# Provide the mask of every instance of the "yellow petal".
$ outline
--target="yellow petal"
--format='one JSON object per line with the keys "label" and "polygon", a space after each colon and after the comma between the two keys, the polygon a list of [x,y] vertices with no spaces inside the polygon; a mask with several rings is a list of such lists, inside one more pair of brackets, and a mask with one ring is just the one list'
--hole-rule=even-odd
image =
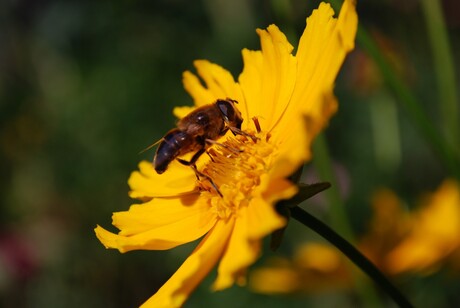
{"label": "yellow petal", "polygon": [[251,271],[250,280],[250,287],[253,291],[261,293],[281,293],[293,293],[302,291],[311,293],[335,288],[339,286],[343,280],[343,271],[345,264],[338,250],[329,245],[318,243],[310,243],[300,247],[296,252],[293,262],[282,259],[270,259],[269,263],[264,267]]}
{"label": "yellow petal", "polygon": [[214,102],[216,98],[213,93],[203,86],[198,77],[189,71],[183,72],[183,84],[185,89],[190,95],[193,99],[196,106],[201,106],[212,103]]}
{"label": "yellow petal", "polygon": [[272,232],[285,226],[287,222],[286,219],[277,213],[274,208],[274,203],[270,203],[265,200],[261,198],[253,198],[248,206],[247,213],[247,221],[248,227],[246,236],[247,240],[258,240],[272,233]]}
{"label": "yellow petal", "polygon": [[158,291],[158,292],[140,307],[146,308],[151,307],[181,307],[191,293],[215,265],[221,256],[228,242],[235,221],[225,222],[221,220],[215,226],[200,243],[199,245],[174,274]]}
{"label": "yellow petal", "polygon": [[296,54],[298,65],[295,89],[291,98],[291,103],[282,120],[287,122],[281,123],[279,131],[284,134],[290,131],[290,121],[293,117],[293,113],[302,112],[311,119],[313,130],[318,131],[327,121],[331,113],[335,111],[336,107],[335,101],[330,99],[335,79],[347,53],[353,49],[357,26],[357,16],[354,1],[348,0],[343,3],[338,19],[333,18],[334,12],[329,4],[322,3],[307,20],[307,26],[300,40],[298,50]]}
{"label": "yellow petal", "polygon": [[259,118],[259,122],[263,120],[261,117],[263,107],[261,94],[262,92],[262,80],[261,76],[263,64],[263,56],[261,51],[252,51],[247,49],[243,49],[242,54],[244,66],[243,70],[238,79],[246,101],[249,102],[244,110],[240,109],[245,120],[243,123],[243,129],[251,128],[250,119],[255,116]]}
{"label": "yellow petal", "polygon": [[206,85],[208,90],[212,93],[215,99],[221,98],[225,98],[229,97],[237,100],[238,101],[242,101],[242,97],[240,87],[235,81],[232,75],[227,70],[216,64],[210,62],[206,60],[198,60],[194,62],[194,64],[197,70],[198,74],[204,81]]}
{"label": "yellow petal", "polygon": [[359,248],[367,257],[383,270],[386,270],[384,258],[403,238],[407,236],[413,223],[410,214],[404,208],[402,201],[390,189],[381,188],[372,195],[372,204],[373,216],[368,225],[368,229],[366,233],[359,242]]}
{"label": "yellow petal", "polygon": [[287,40],[284,34],[275,25],[271,25],[265,30],[258,29],[257,32],[260,37],[262,52],[243,50],[244,69],[239,78],[239,82],[244,93],[245,98],[249,102],[248,107],[249,118],[255,116],[259,119],[262,129],[269,130],[273,125],[276,120],[280,118],[290,99],[295,84],[296,70],[296,60],[291,54],[293,47]]}
{"label": "yellow petal", "polygon": [[175,107],[173,110],[173,114],[179,119],[183,118],[195,109],[195,107],[187,106],[182,106],[180,107]]}
{"label": "yellow petal", "polygon": [[259,257],[261,246],[261,240],[249,240],[249,229],[258,226],[250,225],[248,207],[244,206],[238,212],[238,218],[230,218],[236,220],[234,229],[227,247],[218,267],[218,275],[212,287],[215,290],[221,290],[230,287],[236,282],[240,284],[245,284],[245,276],[247,267],[253,263]]}
{"label": "yellow petal", "polygon": [[290,199],[292,197],[298,192],[297,186],[290,181],[283,177],[274,177],[271,173],[266,177],[270,178],[268,185],[264,189],[262,196],[265,201],[270,204],[275,204],[277,201]]}
{"label": "yellow petal", "polygon": [[273,294],[289,294],[298,293],[317,294],[339,289],[345,289],[349,290],[353,284],[344,259],[335,247],[324,245],[326,244],[309,244],[301,247],[296,253],[293,261],[280,258],[271,258],[266,266],[252,271],[250,277],[249,286],[254,292]]}
{"label": "yellow petal", "polygon": [[337,270],[341,266],[343,266],[343,260],[338,250],[332,246],[326,244],[320,243],[310,243],[300,247],[296,252],[295,259],[296,264],[301,267],[307,269],[313,270],[317,272],[326,273],[331,273]]}
{"label": "yellow petal", "polygon": [[306,81],[297,83],[293,101],[303,106],[305,111],[314,112],[320,106],[313,104],[314,100],[308,98],[317,98],[325,89],[328,90],[332,88],[335,79],[347,53],[354,48],[354,43],[357,27],[357,16],[353,1],[345,1],[341,9],[338,19],[333,18],[334,12],[329,4],[321,3],[319,7],[307,20],[307,25],[299,43],[298,51],[296,55],[299,67],[298,74],[298,80],[302,78]]}
{"label": "yellow petal", "polygon": [[239,102],[239,109],[245,110],[245,102],[239,84],[236,83],[232,75],[225,69],[218,65],[205,60],[198,60],[194,62],[199,77],[204,81],[205,85],[204,87],[199,78],[190,72],[185,72],[183,76],[183,83],[185,88],[193,98],[196,106],[200,106],[213,103],[218,99],[232,98]]}
{"label": "yellow petal", "polygon": [[155,199],[146,203],[131,206],[129,211],[113,213],[113,224],[121,230],[118,235],[105,230],[98,226],[95,231],[101,242],[108,248],[114,248],[122,252],[138,249],[149,250],[160,250],[169,249],[188,242],[194,241],[202,236],[211,229],[216,222],[217,218],[215,214],[210,211],[208,203],[206,199],[197,199],[197,196],[190,195],[182,198],[160,199]]}
{"label": "yellow petal", "polygon": [[295,268],[283,267],[264,267],[251,271],[250,275],[249,286],[252,291],[260,293],[271,294],[284,294],[297,292],[301,287],[301,272]]}
{"label": "yellow petal", "polygon": [[310,159],[311,155],[311,150],[310,148],[313,136],[308,129],[307,120],[300,114],[295,114],[292,119],[291,117],[288,131],[274,134],[273,138],[273,142],[277,144],[277,148],[276,159],[270,171],[271,177],[274,178],[285,178],[292,174],[306,161]]}
{"label": "yellow petal", "polygon": [[431,266],[436,266],[440,260],[453,251],[453,246],[449,249],[446,247],[437,247],[428,241],[417,238],[410,238],[406,240],[393,251],[388,254],[387,261],[387,266],[390,272],[393,274],[409,271],[424,271],[429,270]]}
{"label": "yellow petal", "polygon": [[460,190],[458,184],[454,181],[450,180],[446,180],[428,201],[429,203],[420,211],[417,223],[418,230],[426,236],[428,235],[437,241],[446,243],[450,242],[460,244]]}
{"label": "yellow petal", "polygon": [[277,120],[281,117],[288,105],[293,91],[296,79],[297,63],[296,59],[291,53],[293,49],[292,45],[288,42],[286,36],[274,25],[270,25],[266,31],[262,30],[257,31],[261,40],[262,53],[264,57],[264,65],[262,75],[262,107],[265,112],[261,116],[262,119],[266,119],[267,126],[263,126],[268,130],[271,130]]}
{"label": "yellow petal", "polygon": [[208,201],[197,194],[195,195],[187,195],[180,198],[157,198],[145,203],[132,205],[128,211],[116,212],[113,215],[113,225],[120,229],[120,235],[128,236],[133,235],[166,225],[172,224],[185,219],[196,216],[196,219],[204,220],[199,216],[206,216],[210,209]]}
{"label": "yellow petal", "polygon": [[132,198],[142,199],[156,197],[165,197],[176,196],[193,192],[197,192],[196,181],[196,177],[194,172],[190,167],[182,165],[176,161],[171,162],[167,171],[160,175],[156,173],[151,162],[143,161],[139,165],[140,171],[136,171],[132,173],[128,181],[131,190],[129,194]]}
{"label": "yellow petal", "polygon": [[456,249],[460,249],[460,190],[457,183],[448,179],[441,186],[428,200],[428,204],[421,209],[414,218],[413,229],[409,236],[396,247],[393,251],[389,253],[388,262],[390,270],[395,273],[412,270],[415,271],[421,271],[426,270],[440,262],[451,254]]}

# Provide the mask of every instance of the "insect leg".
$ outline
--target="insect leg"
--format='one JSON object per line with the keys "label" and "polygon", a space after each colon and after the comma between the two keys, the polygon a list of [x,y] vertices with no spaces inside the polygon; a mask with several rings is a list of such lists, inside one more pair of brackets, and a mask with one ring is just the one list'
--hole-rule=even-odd
{"label": "insect leg", "polygon": [[200,180],[200,177],[204,178],[209,181],[212,186],[219,195],[220,197],[224,197],[220,191],[217,186],[212,179],[212,178],[205,174],[199,171],[196,166],[196,162],[201,155],[206,152],[205,148],[203,146],[203,148],[198,151],[198,152],[194,154],[190,161],[188,161],[178,158],[177,159],[180,163],[184,165],[189,166],[193,169],[198,180]]}
{"label": "insect leg", "polygon": [[215,140],[209,139],[205,139],[205,142],[209,144],[217,145],[222,147],[237,154],[243,152],[242,150],[232,147],[228,146],[228,145],[217,142]]}
{"label": "insect leg", "polygon": [[176,159],[182,164],[188,166],[194,166],[196,162],[202,154],[206,151],[204,147],[203,147],[193,155],[190,161],[188,161],[178,158]]}
{"label": "insect leg", "polygon": [[210,183],[214,189],[219,195],[222,199],[224,197],[220,191],[217,186],[212,179],[212,178],[207,175],[203,173],[198,170],[197,169],[196,165],[191,165],[191,166],[198,178],[199,180],[199,177],[203,177],[210,182]]}
{"label": "insect leg", "polygon": [[195,174],[198,180],[200,179],[197,173],[196,164],[196,162],[202,154],[206,151],[204,147],[197,152],[193,155],[190,161],[182,160],[184,159],[177,158],[177,161],[186,166],[190,166],[191,168],[195,170]]}
{"label": "insect leg", "polygon": [[240,135],[251,138],[253,141],[254,142],[256,143],[259,138],[251,134],[247,133],[240,129],[236,127],[229,127],[229,128],[235,136],[236,135]]}

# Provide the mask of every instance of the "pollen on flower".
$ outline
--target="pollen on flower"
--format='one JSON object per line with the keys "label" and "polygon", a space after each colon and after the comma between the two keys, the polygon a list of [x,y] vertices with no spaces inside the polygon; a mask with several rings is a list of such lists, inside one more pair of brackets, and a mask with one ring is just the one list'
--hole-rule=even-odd
{"label": "pollen on flower", "polygon": [[[146,303],[142,307],[181,307],[192,292],[214,267],[219,266],[212,290],[223,290],[243,281],[247,270],[260,256],[264,237],[286,226],[288,220],[276,212],[276,203],[291,198],[298,192],[298,187],[287,178],[311,158],[311,141],[324,127],[337,108],[337,102],[332,92],[335,78],[347,53],[353,49],[357,25],[357,17],[354,0],[345,0],[337,19],[331,5],[322,3],[308,19],[308,26],[304,31],[294,54],[294,48],[276,25],[257,31],[261,42],[260,50],[242,49],[243,69],[236,80],[229,71],[218,65],[205,60],[194,61],[198,73],[185,72],[183,76],[184,87],[195,103],[195,107],[175,108],[175,114],[182,120],[192,114],[181,123],[193,125],[185,131],[178,127],[168,136],[174,143],[168,143],[165,160],[153,168],[149,162],[141,162],[139,171],[134,171],[129,180],[132,197],[141,199],[144,203],[132,205],[128,211],[117,212],[113,216],[113,223],[120,231],[117,235],[98,226],[94,231],[106,248],[114,248],[122,252],[134,250],[161,250],[170,249],[202,238],[197,247],[164,285]],[[246,128],[252,118],[254,130],[238,131]],[[213,113],[207,121],[201,111]],[[210,129],[202,131],[205,121]],[[216,139],[228,129],[226,136]],[[181,137],[186,141],[176,143]]]}
{"label": "pollen on flower", "polygon": [[217,213],[220,218],[224,219],[236,214],[239,208],[247,205],[252,197],[252,193],[256,187],[260,185],[262,175],[268,172],[276,146],[270,142],[266,132],[249,133],[256,138],[240,135],[230,137],[221,145],[217,145],[209,150],[208,153],[211,159],[203,168],[201,172],[213,180],[222,195],[222,197],[212,188],[210,182],[205,178],[199,179],[199,186],[203,188],[205,194],[209,194],[212,209]]}

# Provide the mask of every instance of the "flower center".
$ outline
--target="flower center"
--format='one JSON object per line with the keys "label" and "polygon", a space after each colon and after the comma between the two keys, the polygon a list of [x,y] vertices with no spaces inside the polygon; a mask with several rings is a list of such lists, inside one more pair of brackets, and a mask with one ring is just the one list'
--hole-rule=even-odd
{"label": "flower center", "polygon": [[242,206],[247,206],[252,197],[252,193],[255,188],[260,185],[262,175],[266,173],[270,168],[273,157],[272,153],[276,147],[269,142],[269,135],[263,131],[256,133],[249,133],[256,138],[251,138],[247,136],[240,135],[228,137],[224,143],[216,145],[207,151],[211,160],[205,165],[201,172],[210,179],[203,177],[200,179],[199,184],[203,189],[205,194],[209,193],[211,205],[220,218],[227,218],[234,214]]}

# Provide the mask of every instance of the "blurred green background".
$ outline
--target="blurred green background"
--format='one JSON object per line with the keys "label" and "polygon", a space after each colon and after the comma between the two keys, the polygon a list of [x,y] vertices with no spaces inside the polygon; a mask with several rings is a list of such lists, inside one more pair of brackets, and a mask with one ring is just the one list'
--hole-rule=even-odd
{"label": "blurred green background", "polygon": [[[133,201],[128,198],[127,179],[141,159],[151,160],[154,152],[137,153],[174,126],[173,107],[193,103],[180,84],[182,71],[193,69],[192,62],[196,59],[207,59],[229,69],[236,78],[242,69],[241,48],[259,49],[259,42],[255,30],[276,23],[295,45],[305,26],[305,19],[320,1],[282,0],[116,1],[5,0],[0,6],[0,307],[135,307],[149,298],[175,270],[193,248],[194,244],[168,251],[118,253],[104,248],[92,232],[96,224],[110,227],[112,212],[126,210]],[[412,206],[423,191],[435,189],[450,172],[443,166],[381,75],[366,50],[358,43],[356,49],[348,58],[338,78],[335,92],[339,99],[339,110],[325,133],[353,231],[359,234],[365,227],[370,215],[370,196],[377,187],[385,186],[394,190]],[[376,0],[358,2],[359,25],[366,29],[393,70],[407,86],[436,128],[442,131],[444,120],[438,105],[440,90],[437,83],[435,63],[422,7],[418,0]],[[217,294],[209,291],[213,273],[192,296],[186,306],[237,307],[321,307],[325,305],[354,306],[355,299],[341,293],[286,297],[259,295],[239,286]],[[442,273],[411,281],[399,281],[398,286],[421,306],[452,305],[460,301],[458,280],[444,281]],[[460,34],[460,6],[457,0],[442,1],[448,33],[455,64],[453,71],[458,73]],[[277,253],[266,250],[264,258],[278,254],[289,256],[297,243],[316,236],[295,222],[291,222],[284,242]],[[313,211],[328,222],[327,211],[319,205]],[[314,167],[306,167],[306,177],[312,180],[316,177]],[[429,289],[431,303],[424,294]]]}

